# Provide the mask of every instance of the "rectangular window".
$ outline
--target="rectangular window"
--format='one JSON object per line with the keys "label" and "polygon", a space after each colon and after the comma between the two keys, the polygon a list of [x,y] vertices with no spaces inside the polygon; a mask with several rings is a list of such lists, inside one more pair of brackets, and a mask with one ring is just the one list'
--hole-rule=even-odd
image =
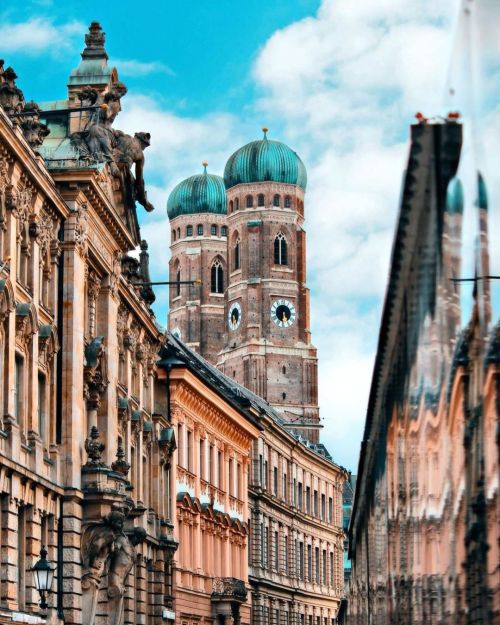
{"label": "rectangular window", "polygon": [[234,494],[234,476],[233,463],[233,459],[229,458],[229,495],[233,496]]}
{"label": "rectangular window", "polygon": [[289,539],[288,535],[284,535],[284,571],[286,575],[289,575]]}
{"label": "rectangular window", "polygon": [[222,226],[221,229],[221,236],[223,237],[227,237],[227,235],[228,231],[227,226]]}
{"label": "rectangular window", "polygon": [[17,423],[21,423],[22,421],[23,396],[24,360],[20,355],[16,354],[15,359],[14,382],[14,417]]}
{"label": "rectangular window", "polygon": [[265,557],[264,562],[265,562],[264,566],[267,568],[269,565],[269,528],[265,526],[265,540],[264,544],[265,552]]}
{"label": "rectangular window", "polygon": [[311,545],[307,545],[307,577],[308,581],[312,581],[312,547]]}
{"label": "rectangular window", "polygon": [[43,442],[47,443],[48,437],[47,429],[46,410],[46,379],[44,374],[40,373],[38,375],[38,428],[39,434]]}
{"label": "rectangular window", "polygon": [[305,502],[306,506],[306,511],[309,515],[311,511],[311,497],[310,488],[308,485],[306,488]]}
{"label": "rectangular window", "polygon": [[218,230],[217,225],[213,224],[211,226],[211,235],[213,236],[217,236],[218,232]]}
{"label": "rectangular window", "polygon": [[298,485],[298,503],[297,505],[300,511],[301,510],[303,509],[303,494],[302,490],[303,486],[301,482],[299,482]]}
{"label": "rectangular window", "polygon": [[294,478],[293,481],[293,492],[292,496],[293,498],[293,502],[292,500],[293,505],[296,505],[296,495],[297,485],[296,478]]}
{"label": "rectangular window", "polygon": [[190,471],[192,471],[192,459],[193,461],[192,454],[192,446],[193,434],[189,429],[187,432],[187,463],[186,468]]}
{"label": "rectangular window", "polygon": [[184,431],[183,424],[179,422],[178,427],[178,463],[180,466],[184,466]]}
{"label": "rectangular window", "polygon": [[329,497],[329,522],[332,523],[333,521],[333,501],[332,497]]}
{"label": "rectangular window", "polygon": [[320,569],[320,552],[319,547],[315,547],[315,579],[316,583],[319,583]]}
{"label": "rectangular window", "polygon": [[204,439],[200,439],[199,448],[199,469],[200,477],[201,479],[205,479],[205,443]]}
{"label": "rectangular window", "polygon": [[260,523],[261,543],[261,563],[262,567],[265,567],[266,563],[266,553],[265,544],[266,546],[265,537],[265,530],[264,523]]}
{"label": "rectangular window", "polygon": [[325,549],[324,549],[322,553],[322,583],[326,585],[327,583],[327,553]]}
{"label": "rectangular window", "polygon": [[283,474],[282,493],[282,498],[286,503],[287,499],[287,473]]}
{"label": "rectangular window", "polygon": [[276,497],[278,494],[278,471],[277,467],[274,467],[273,470],[273,493]]}
{"label": "rectangular window", "polygon": [[316,490],[314,490],[313,498],[314,500],[314,516],[316,516],[317,517],[319,513],[318,506],[318,491]]}
{"label": "rectangular window", "polygon": [[263,458],[262,454],[259,454],[259,464],[258,468],[259,472],[259,485],[262,486],[263,486]]}
{"label": "rectangular window", "polygon": [[203,226],[202,224],[198,224],[197,229],[197,234],[198,236],[202,236],[203,234]]}
{"label": "rectangular window", "polygon": [[334,556],[333,552],[330,552],[330,586],[334,587],[333,586],[334,584]]}
{"label": "rectangular window", "polygon": [[321,497],[321,519],[324,520],[326,519],[326,499],[325,494],[322,494]]}
{"label": "rectangular window", "polygon": [[279,535],[278,531],[274,531],[274,570],[277,572],[279,568]]}
{"label": "rectangular window", "polygon": [[267,489],[268,481],[268,462],[266,459],[264,462],[264,479],[263,488],[266,489]]}
{"label": "rectangular window", "polygon": [[299,575],[300,579],[304,580],[304,543],[301,541],[299,544]]}
{"label": "rectangular window", "polygon": [[18,561],[17,574],[17,594],[18,610],[25,610],[26,594],[26,575],[30,574],[26,569],[27,525],[28,506],[20,505],[18,509],[18,528],[17,537],[18,541],[17,548]]}
{"label": "rectangular window", "polygon": [[239,499],[243,499],[242,492],[242,468],[241,463],[237,463],[236,480],[236,495]]}
{"label": "rectangular window", "polygon": [[214,446],[210,444],[209,449],[209,480],[212,485],[216,484],[215,483],[214,462]]}
{"label": "rectangular window", "polygon": [[224,480],[223,476],[224,470],[224,466],[222,452],[218,450],[218,457],[217,455],[218,463],[218,485],[217,483],[218,488],[222,490],[224,487]]}

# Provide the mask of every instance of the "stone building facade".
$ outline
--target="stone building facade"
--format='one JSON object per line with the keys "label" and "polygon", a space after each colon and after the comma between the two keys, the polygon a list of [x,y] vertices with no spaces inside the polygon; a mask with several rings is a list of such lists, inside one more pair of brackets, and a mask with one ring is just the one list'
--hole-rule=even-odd
{"label": "stone building facade", "polygon": [[[176,439],[161,400],[166,395],[165,382],[158,379],[155,362],[164,338],[149,307],[155,297],[149,287],[147,243],[140,241],[135,200],[152,210],[144,191],[142,150],[149,139],[144,132],[130,138],[111,127],[126,89],[107,62],[102,29],[96,22],[90,27],[80,65],[70,75],[68,99],[44,104],[26,103],[13,69],[0,67],[0,317],[0,407],[0,622],[45,622],[47,618],[80,625],[167,622],[173,620],[172,560],[177,547],[172,520],[173,473],[170,466]],[[56,570],[48,614],[40,610],[32,569],[44,545]],[[141,244],[140,260],[127,254]],[[135,179],[129,169],[135,162]]]}
{"label": "stone building facade", "polygon": [[[418,624],[491,624],[499,622],[500,606],[498,460],[499,378],[499,321],[492,314],[487,223],[489,210],[485,182],[475,163],[472,176],[474,201],[469,203],[459,175],[465,173],[462,150],[462,126],[452,114],[449,119],[432,123],[424,120],[412,127],[410,154],[404,183],[387,292],[358,471],[355,498],[350,527],[350,554],[352,565],[347,622],[355,625],[391,623]],[[468,241],[474,241],[478,253],[468,258]],[[467,289],[472,278],[476,286]]]}

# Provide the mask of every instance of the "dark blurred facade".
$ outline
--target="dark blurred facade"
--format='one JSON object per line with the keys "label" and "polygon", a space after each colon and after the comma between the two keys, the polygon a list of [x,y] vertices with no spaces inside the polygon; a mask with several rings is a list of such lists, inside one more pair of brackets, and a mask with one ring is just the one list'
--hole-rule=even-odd
{"label": "dark blurred facade", "polygon": [[[477,168],[468,180],[474,187],[474,199],[466,210],[465,189],[457,176],[462,150],[462,126],[452,119],[431,123],[424,120],[411,128],[411,145],[403,189],[360,458],[349,538],[349,554],[352,564],[347,622],[351,625],[400,624],[489,624],[500,623],[499,518],[498,478],[499,470],[500,327],[491,307],[490,289],[497,283],[490,279],[488,241],[488,205],[485,182]],[[473,241],[472,263],[467,262],[467,241]]]}

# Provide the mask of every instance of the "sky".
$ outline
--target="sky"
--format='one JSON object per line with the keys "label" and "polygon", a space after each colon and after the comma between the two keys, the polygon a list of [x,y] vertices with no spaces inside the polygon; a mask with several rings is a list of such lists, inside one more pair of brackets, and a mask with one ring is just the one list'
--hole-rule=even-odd
{"label": "sky", "polygon": [[[15,69],[26,98],[38,101],[65,98],[68,73],[78,64],[88,23],[97,19],[106,33],[106,50],[129,89],[115,125],[127,132],[150,131],[151,147],[145,152],[148,195],[157,210],[148,215],[138,206],[142,236],[150,242],[152,279],[165,280],[168,270],[170,232],[165,207],[169,191],[182,179],[202,171],[201,162],[206,159],[211,173],[222,174],[226,160],[241,145],[261,137],[261,126],[270,127],[269,137],[286,142],[301,156],[309,173],[305,209],[313,342],[318,347],[320,408],[324,427],[322,439],[337,462],[355,472],[362,435],[402,178],[408,151],[408,128],[419,110],[427,116],[444,115],[450,110],[447,88],[459,0],[235,0],[175,0],[85,4],[71,0],[65,2],[4,0],[0,9],[0,56]],[[155,309],[159,322],[166,326],[167,288],[158,287]]]}

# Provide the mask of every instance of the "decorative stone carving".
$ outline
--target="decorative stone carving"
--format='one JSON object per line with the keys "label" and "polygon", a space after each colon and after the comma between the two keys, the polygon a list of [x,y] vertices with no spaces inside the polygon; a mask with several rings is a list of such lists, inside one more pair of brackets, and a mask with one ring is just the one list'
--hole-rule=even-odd
{"label": "decorative stone carving", "polygon": [[[149,212],[153,211],[154,207],[148,200],[144,180],[144,151],[150,144],[150,134],[143,132],[136,133],[133,137],[115,129],[116,145],[114,155],[115,161],[128,167],[122,169],[124,180],[124,185],[129,195],[129,200],[138,202]],[[132,176],[130,167],[135,164],[135,178]]]}
{"label": "decorative stone carving", "polygon": [[160,451],[160,464],[164,464],[168,468],[170,468],[173,453],[177,447],[174,428],[163,428],[160,432],[158,443]]}
{"label": "decorative stone carving", "polygon": [[24,106],[23,113],[20,124],[24,135],[31,148],[36,152],[38,148],[43,142],[46,136],[50,135],[50,131],[46,124],[44,124],[39,121],[39,117],[41,109],[39,107],[35,102],[31,101]]}
{"label": "decorative stone carving", "polygon": [[86,466],[99,467],[103,467],[107,466],[101,461],[103,451],[105,448],[105,444],[99,441],[100,435],[98,428],[92,425],[89,437],[85,441],[85,449],[88,455],[88,459]]}
{"label": "decorative stone carving", "polygon": [[[139,256],[140,268],[140,274],[143,282],[147,283],[151,282],[149,270],[149,260],[148,245],[146,240],[142,240],[140,246],[141,251]],[[153,304],[156,298],[152,286],[149,284],[145,284],[141,290],[141,298],[150,306]]]}
{"label": "decorative stone carving", "polygon": [[89,271],[87,279],[88,309],[88,332],[91,337],[95,336],[96,322],[96,312],[97,300],[101,287],[101,278],[93,271]]}
{"label": "decorative stone carving", "polygon": [[125,453],[121,441],[120,441],[117,448],[116,461],[111,464],[111,468],[115,471],[122,474],[126,477],[127,476],[131,466],[125,459]]}
{"label": "decorative stone carving", "polygon": [[97,409],[100,404],[101,397],[108,385],[106,355],[104,343],[104,337],[100,336],[95,338],[85,348],[84,378],[85,390],[85,395],[89,409]]}
{"label": "decorative stone carving", "polygon": [[59,344],[55,325],[51,324],[44,324],[40,326],[38,334],[39,338],[39,355],[42,361],[46,364],[50,362],[59,349]]}
{"label": "decorative stone carving", "polygon": [[38,330],[39,325],[37,312],[35,306],[31,303],[16,304],[16,337],[17,341],[24,345],[28,342],[32,335],[36,333]]}
{"label": "decorative stone carving", "polygon": [[77,248],[83,256],[86,256],[88,248],[87,238],[88,222],[87,209],[85,205],[81,205],[76,211],[73,234],[73,240]]}
{"label": "decorative stone carving", "polygon": [[4,60],[0,58],[0,105],[9,116],[13,115],[22,111],[25,101],[22,90],[16,86],[15,81],[17,79],[17,75],[11,66],[3,70]]}
{"label": "decorative stone carving", "polygon": [[110,625],[121,625],[123,618],[123,600],[126,579],[136,560],[135,546],[147,538],[144,528],[135,528],[129,536],[123,532],[125,516],[122,512],[113,511],[100,521],[88,524],[83,533],[81,547],[83,570],[82,582],[83,600],[82,611],[83,625],[94,625],[98,593],[101,580],[106,570],[108,571],[108,596],[110,600]]}

